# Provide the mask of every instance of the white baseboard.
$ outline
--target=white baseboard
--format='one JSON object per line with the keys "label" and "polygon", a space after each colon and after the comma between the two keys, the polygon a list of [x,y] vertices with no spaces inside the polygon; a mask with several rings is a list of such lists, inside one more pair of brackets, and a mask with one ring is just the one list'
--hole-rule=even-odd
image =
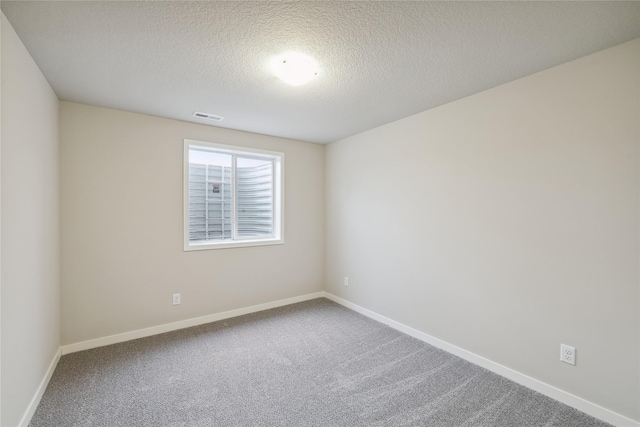
{"label": "white baseboard", "polygon": [[118,334],[71,344],[62,346],[61,350],[63,355],[76,352],[108,345],[159,334],[199,325],[261,311],[317,298],[324,297],[324,292],[317,292],[300,296],[228,311],[184,320]]}
{"label": "white baseboard", "polygon": [[20,427],[27,427],[31,420],[49,383],[50,380],[61,357],[61,349],[59,348],[56,352],[44,376],[28,406],[26,411],[19,424]]}
{"label": "white baseboard", "polygon": [[325,297],[352,310],[389,326],[397,330],[457,356],[540,393],[603,421],[619,427],[640,427],[640,423],[596,404],[550,385],[495,362],[400,323],[324,291]]}

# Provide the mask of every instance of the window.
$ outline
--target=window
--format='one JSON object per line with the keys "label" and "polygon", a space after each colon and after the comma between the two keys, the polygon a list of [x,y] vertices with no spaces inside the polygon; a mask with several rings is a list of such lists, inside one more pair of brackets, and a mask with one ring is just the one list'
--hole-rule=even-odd
{"label": "window", "polygon": [[283,243],[283,223],[282,219],[283,201],[283,172],[284,154],[280,153],[184,139],[184,250],[195,250],[278,244]]}

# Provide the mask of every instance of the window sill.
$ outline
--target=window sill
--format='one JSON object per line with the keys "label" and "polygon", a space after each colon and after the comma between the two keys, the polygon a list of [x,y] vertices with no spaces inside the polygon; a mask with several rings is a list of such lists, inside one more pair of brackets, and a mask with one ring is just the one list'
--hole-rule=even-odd
{"label": "window sill", "polygon": [[246,247],[263,246],[284,244],[284,238],[273,238],[271,239],[249,240],[239,240],[227,242],[211,243],[212,242],[192,243],[185,243],[184,250],[185,252],[192,251],[237,248]]}

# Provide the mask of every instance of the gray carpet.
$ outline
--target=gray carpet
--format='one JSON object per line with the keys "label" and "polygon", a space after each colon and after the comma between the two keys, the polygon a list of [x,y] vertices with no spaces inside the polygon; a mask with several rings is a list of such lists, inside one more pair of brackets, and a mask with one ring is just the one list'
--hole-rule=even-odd
{"label": "gray carpet", "polygon": [[497,375],[363,316],[325,299],[310,301],[164,334],[63,356],[29,426],[392,426],[607,426],[602,422]]}

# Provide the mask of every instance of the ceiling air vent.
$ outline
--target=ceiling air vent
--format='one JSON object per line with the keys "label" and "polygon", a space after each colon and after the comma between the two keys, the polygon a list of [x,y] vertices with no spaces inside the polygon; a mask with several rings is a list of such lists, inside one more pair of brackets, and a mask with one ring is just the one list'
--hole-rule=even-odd
{"label": "ceiling air vent", "polygon": [[198,112],[194,112],[193,115],[194,117],[211,120],[216,121],[220,121],[224,118],[223,117],[208,113]]}

